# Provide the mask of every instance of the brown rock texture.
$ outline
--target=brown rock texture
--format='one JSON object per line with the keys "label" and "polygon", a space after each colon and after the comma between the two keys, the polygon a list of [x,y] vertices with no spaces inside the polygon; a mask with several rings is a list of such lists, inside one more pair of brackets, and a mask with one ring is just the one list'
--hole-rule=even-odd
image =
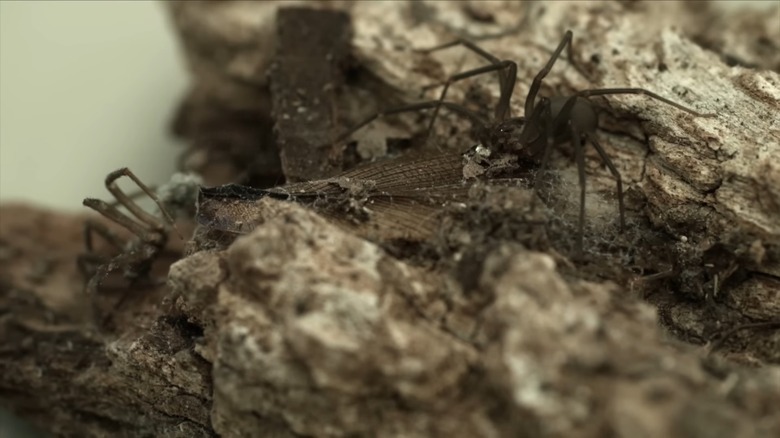
{"label": "brown rock texture", "polygon": [[[193,90],[177,119],[176,130],[192,142],[184,166],[202,171],[209,184],[302,179],[306,163],[292,167],[284,155],[310,144],[313,156],[329,158],[309,179],[335,175],[334,179],[283,187],[239,206],[253,220],[221,229],[202,221],[191,243],[174,242],[155,267],[168,281],[129,286],[118,277],[108,280],[99,297],[86,297],[76,266],[84,218],[12,204],[0,207],[0,401],[57,436],[317,436],[590,437],[691,436],[760,437],[780,435],[780,173],[780,80],[776,45],[780,6],[763,13],[737,12],[727,17],[711,6],[668,2],[506,2],[306,2],[308,21],[350,18],[352,37],[350,54],[286,52],[275,14],[293,2],[174,2],[167,5],[193,73]],[[377,214],[365,199],[387,195],[344,169],[410,147],[458,153],[474,144],[470,123],[443,110],[430,139],[421,142],[429,119],[419,112],[381,118],[342,144],[330,144],[338,134],[378,109],[417,101],[421,88],[486,62],[458,46],[430,53],[415,51],[463,37],[518,67],[511,114],[521,116],[528,88],[568,28],[574,32],[573,60],[559,59],[542,85],[540,95],[567,95],[588,88],[639,87],[716,117],[696,117],[644,96],[621,95],[591,98],[601,111],[598,139],[622,176],[626,197],[626,230],[619,229],[615,180],[592,147],[586,150],[586,223],[583,254],[576,250],[580,190],[571,147],[557,147],[540,191],[542,202],[529,221],[530,185],[521,177],[468,180],[469,187],[439,209],[440,225],[406,240],[367,230]],[[447,97],[489,118],[500,93],[495,72],[452,84]],[[346,220],[333,220],[339,210],[278,195],[297,187],[346,194]],[[286,89],[296,79],[277,75],[306,61],[295,56],[313,57],[311,65],[337,69],[300,83],[315,84],[319,93]],[[299,129],[274,119],[308,99],[327,97],[311,126],[296,112]],[[112,326],[96,326],[93,310],[113,309]],[[287,149],[290,137],[307,140]],[[464,174],[482,169],[468,162]]]}

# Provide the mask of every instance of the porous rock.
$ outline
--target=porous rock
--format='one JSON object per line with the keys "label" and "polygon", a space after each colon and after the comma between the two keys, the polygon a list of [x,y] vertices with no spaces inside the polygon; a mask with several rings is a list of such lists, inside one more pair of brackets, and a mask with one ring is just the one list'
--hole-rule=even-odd
{"label": "porous rock", "polygon": [[[354,26],[354,55],[363,70],[368,92],[396,102],[414,102],[421,87],[484,62],[455,48],[435,53],[414,52],[461,36],[475,38],[515,27],[515,32],[478,43],[496,56],[518,62],[518,79],[511,111],[520,116],[529,85],[567,29],[574,30],[574,58],[591,77],[585,78],[560,59],[541,89],[547,95],[597,87],[644,87],[715,118],[696,117],[641,96],[615,96],[594,99],[603,110],[599,139],[621,173],[626,187],[629,229],[618,234],[613,180],[594,152],[588,151],[586,263],[569,263],[579,201],[576,168],[566,153],[552,159],[559,181],[548,201],[554,250],[535,251],[507,239],[477,248],[478,260],[454,263],[465,272],[451,272],[452,263],[422,267],[400,260],[298,205],[264,200],[273,216],[226,249],[196,252],[172,265],[168,285],[135,290],[112,333],[95,330],[75,266],[82,218],[12,206],[1,207],[0,393],[3,403],[57,435],[252,436],[778,436],[780,428],[775,406],[780,405],[779,334],[776,328],[741,329],[741,324],[776,321],[780,200],[778,108],[780,104],[776,57],[763,55],[766,45],[736,31],[748,23],[760,35],[776,33],[775,14],[732,19],[727,27],[711,26],[712,15],[679,3],[625,2],[522,3],[506,2],[327,3],[350,12]],[[220,179],[233,181],[251,160],[254,174],[272,179],[280,175],[270,142],[270,98],[264,73],[274,53],[274,14],[283,2],[181,2],[169,4],[196,81],[179,125],[200,150],[225,148],[234,165]],[[499,94],[494,74],[452,86],[448,99],[469,102],[488,115]],[[434,131],[437,149],[470,146],[469,125],[444,114]],[[396,136],[423,130],[426,120],[411,115],[386,124]],[[363,143],[384,141],[389,129],[376,129]],[[463,229],[459,245],[482,244]],[[195,156],[201,163],[212,164],[209,155]]]}

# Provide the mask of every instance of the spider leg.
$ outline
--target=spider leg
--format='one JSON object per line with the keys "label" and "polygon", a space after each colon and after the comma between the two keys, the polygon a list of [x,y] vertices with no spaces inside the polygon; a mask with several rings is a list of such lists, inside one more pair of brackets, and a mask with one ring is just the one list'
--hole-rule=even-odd
{"label": "spider leg", "polygon": [[578,230],[578,234],[577,253],[581,255],[583,252],[584,228],[585,208],[586,181],[585,174],[584,147],[575,123],[569,122],[569,125],[571,140],[575,150],[580,188],[580,206]]}
{"label": "spider leg", "polygon": [[609,89],[598,89],[584,90],[576,93],[577,96],[586,97],[604,95],[631,94],[639,94],[644,95],[662,102],[698,117],[714,117],[717,115],[713,113],[701,113],[661,96],[648,90],[640,88],[611,88]]}
{"label": "spider leg", "polygon": [[[536,98],[543,79],[549,74],[555,62],[560,55],[565,45],[571,46],[572,36],[573,36],[572,32],[568,30],[551,57],[543,68],[537,74],[534,78],[525,102],[525,114],[528,115],[533,113]],[[571,58],[571,48],[570,48],[568,53]]]}
{"label": "spider leg", "polygon": [[[97,235],[101,237],[112,246],[118,250],[122,250],[125,244],[120,237],[103,223],[87,219],[84,223],[84,247],[87,252],[85,256],[93,253],[94,245],[92,244],[94,235]],[[144,194],[144,192],[136,192],[129,195],[132,200]],[[109,206],[115,207],[120,204],[115,200],[114,202],[108,203]]]}
{"label": "spider leg", "polygon": [[[183,238],[181,234],[176,227],[175,222],[154,192],[148,187],[131,171],[127,168],[121,168],[108,174],[105,181],[106,188],[111,192],[119,203],[128,209],[134,216],[154,230],[160,232],[164,230],[164,225],[159,219],[145,211],[118,187],[116,180],[122,176],[127,176],[148,196],[154,201],[167,221],[176,231],[179,236]],[[138,235],[144,239],[144,235]]]}
{"label": "spider leg", "polygon": [[722,330],[711,338],[712,343],[710,347],[710,353],[722,347],[723,344],[731,337],[741,330],[750,329],[780,329],[780,319],[774,319],[776,320],[761,321],[759,322],[747,323],[734,326],[728,330]]}
{"label": "spider leg", "polygon": [[110,244],[119,250],[123,249],[124,244],[118,235],[107,227],[105,224],[87,219],[84,226],[84,242],[86,250],[91,254],[93,251],[93,235],[96,234],[101,237]]}
{"label": "spider leg", "polygon": [[[546,146],[541,160],[539,168],[534,179],[533,191],[530,208],[533,213],[537,196],[539,188],[540,175],[546,170],[551,152],[554,145],[554,139],[553,135],[551,111],[549,99],[545,98],[542,98],[534,113],[537,114],[537,119],[539,116],[543,117],[541,121],[545,127]],[[534,120],[537,125],[540,120]]]}
{"label": "spider leg", "polygon": [[94,253],[93,249],[93,235],[96,234],[117,249],[122,250],[123,243],[119,236],[102,223],[89,220],[87,220],[84,225],[83,233],[86,252],[77,256],[77,266],[84,277],[88,279],[94,274],[94,267],[106,262],[107,258]]}
{"label": "spider leg", "polygon": [[[546,121],[542,118],[545,111],[545,106],[549,107],[550,105],[549,99],[543,97],[541,103],[535,107],[533,113],[526,119],[521,132],[518,138],[521,145],[530,148],[538,147],[538,138],[541,134],[538,129]],[[539,151],[535,149],[526,152],[531,156],[536,156]],[[551,115],[546,122],[552,126]]]}
{"label": "spider leg", "polygon": [[[571,119],[571,113],[578,96],[583,97],[578,94],[568,98],[555,119],[551,124],[551,128],[554,132],[558,132],[558,127],[564,123],[568,123],[571,136],[571,141],[574,147],[578,170],[578,174],[581,188],[580,199],[579,233],[578,252],[582,253],[584,230],[585,202],[585,192],[586,186],[585,179],[584,146],[576,126]],[[622,178],[603,148],[595,139],[592,135],[584,134],[586,139],[592,143],[603,160],[617,181],[621,228],[625,227],[623,194],[622,185]]]}
{"label": "spider leg", "polygon": [[167,235],[156,228],[151,230],[143,224],[136,221],[122,212],[115,206],[98,199],[90,198],[84,198],[83,204],[99,213],[110,220],[122,226],[140,238],[144,243],[162,248],[167,240]]}
{"label": "spider leg", "polygon": [[129,230],[129,231],[143,239],[147,238],[148,230],[144,226],[136,222],[118,210],[116,207],[101,200],[92,198],[85,198],[82,204],[96,211],[107,218]]}
{"label": "spider leg", "polygon": [[480,127],[483,128],[487,126],[488,122],[475,112],[461,105],[450,102],[435,100],[420,102],[397,107],[378,112],[366,118],[338,137],[335,141],[336,144],[340,143],[365,126],[377,119],[389,115],[424,110],[443,106],[451,111],[469,119]]}
{"label": "spider leg", "polygon": [[593,81],[592,77],[580,64],[580,63],[575,60],[573,52],[573,45],[570,39],[567,49],[567,60],[569,64],[571,64],[574,69],[587,80],[592,83]]}
{"label": "spider leg", "polygon": [[621,231],[625,229],[625,220],[624,198],[621,175],[615,167],[608,155],[600,144],[592,134],[585,134],[585,138],[593,145],[608,168],[617,181],[617,189],[619,208]]}
{"label": "spider leg", "polygon": [[[459,45],[461,45],[475,53],[488,61],[492,64],[498,64],[502,61],[495,56],[468,40],[461,38],[441,45],[426,49],[418,50],[421,53],[430,53]],[[501,89],[503,89],[505,80],[504,72],[500,70],[498,72],[498,76]],[[429,88],[430,87],[423,87],[423,92]]]}
{"label": "spider leg", "polygon": [[[502,120],[510,116],[509,112],[509,101],[511,97],[516,79],[516,64],[513,72],[501,69],[497,70],[500,90],[500,98],[495,111],[495,119]],[[429,53],[458,45],[461,45],[475,53],[488,61],[493,65],[497,65],[503,63],[500,59],[468,40],[463,38],[428,49],[418,50],[422,53]],[[438,86],[442,84],[437,84],[424,87],[422,91],[423,93],[428,89]]]}
{"label": "spider leg", "polygon": [[[501,63],[500,59],[468,40],[460,38],[431,48],[416,50],[420,53],[430,53],[459,45],[461,45],[477,54],[493,64]],[[502,75],[499,72],[499,77]]]}
{"label": "spider leg", "polygon": [[[146,193],[142,190],[138,190],[128,194],[127,195],[129,198],[134,200],[140,198],[144,195],[146,195]],[[156,193],[157,187],[158,186],[152,185],[151,186],[147,186],[148,189]],[[110,202],[111,205],[117,206],[121,204],[115,199],[114,201]]]}
{"label": "spider leg", "polygon": [[[435,84],[425,87],[426,89],[444,85],[438,100],[440,102],[444,101],[447,92],[451,84],[455,82],[489,72],[506,70],[506,75],[501,88],[499,101],[495,110],[495,118],[500,121],[505,119],[509,112],[509,104],[516,80],[517,64],[512,61],[502,61],[499,63],[485,66],[450,76],[443,84]],[[429,124],[428,131],[431,132],[439,111],[438,104],[435,108]]]}

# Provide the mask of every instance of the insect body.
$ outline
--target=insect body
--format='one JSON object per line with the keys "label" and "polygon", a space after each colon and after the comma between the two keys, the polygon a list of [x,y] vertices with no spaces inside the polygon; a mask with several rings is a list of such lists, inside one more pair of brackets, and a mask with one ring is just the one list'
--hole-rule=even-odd
{"label": "insect body", "polygon": [[396,159],[368,163],[331,178],[293,183],[272,188],[258,189],[230,184],[224,186],[201,189],[197,219],[204,228],[235,234],[247,233],[264,220],[257,206],[263,197],[291,201],[308,207],[336,223],[367,239],[383,243],[402,240],[408,242],[422,241],[435,234],[440,225],[437,219],[447,204],[461,202],[468,199],[469,188],[461,182],[463,157],[459,154],[415,153]]}

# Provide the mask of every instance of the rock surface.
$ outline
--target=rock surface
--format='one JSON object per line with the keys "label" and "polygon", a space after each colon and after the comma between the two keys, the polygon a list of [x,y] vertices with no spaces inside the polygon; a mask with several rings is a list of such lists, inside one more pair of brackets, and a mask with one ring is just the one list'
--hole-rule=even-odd
{"label": "rock surface", "polygon": [[[572,152],[564,146],[553,157],[551,177],[541,191],[547,225],[539,231],[523,217],[530,194],[526,186],[475,185],[461,205],[448,209],[436,236],[400,251],[398,242],[366,237],[294,202],[265,198],[253,205],[262,219],[246,233],[209,246],[210,233],[202,227],[184,257],[180,242],[155,264],[161,276],[170,267],[167,284],[132,285],[113,278],[99,297],[86,297],[75,264],[84,218],[9,204],[0,209],[0,400],[54,434],[66,436],[587,436],[780,436],[780,218],[780,83],[776,53],[768,49],[780,28],[780,8],[759,16],[749,11],[725,18],[712,8],[693,8],[683,3],[623,2],[526,3],[510,2],[330,2],[316,5],[348,12],[353,23],[352,60],[335,94],[336,120],[344,129],[379,108],[416,101],[420,88],[486,62],[460,47],[429,53],[413,52],[461,37],[474,39],[489,52],[519,64],[511,114],[521,116],[528,87],[568,28],[574,32],[573,58],[587,78],[561,57],[540,90],[547,96],[600,87],[642,87],[713,117],[699,118],[644,96],[593,97],[602,112],[597,137],[621,174],[625,188],[627,229],[620,233],[614,179],[590,147],[587,153],[585,254],[575,252],[580,190]],[[193,91],[176,125],[193,143],[185,164],[203,171],[211,183],[288,178],[270,131],[273,105],[286,98],[270,87],[266,73],[279,53],[275,11],[291,2],[175,2],[168,5],[193,73]],[[336,151],[345,165],[395,151],[399,138],[416,143],[429,118],[413,113],[376,121]],[[453,84],[447,98],[490,116],[500,90],[494,73]],[[443,111],[426,148],[461,151],[472,144],[470,124]],[[103,309],[125,294],[129,297],[116,311],[112,328],[96,328],[90,315],[94,299]],[[716,36],[710,23],[725,23]]]}

